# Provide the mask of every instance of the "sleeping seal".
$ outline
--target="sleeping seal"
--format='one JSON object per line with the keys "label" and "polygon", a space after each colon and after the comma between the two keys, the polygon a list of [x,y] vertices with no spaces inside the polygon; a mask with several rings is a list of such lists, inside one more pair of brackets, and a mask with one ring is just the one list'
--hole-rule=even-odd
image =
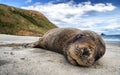
{"label": "sleeping seal", "polygon": [[60,53],[64,55],[71,64],[75,65],[86,66],[90,66],[94,64],[95,62],[96,61],[104,55],[106,49],[105,44],[102,38],[96,33],[92,31],[86,30],[82,30],[74,28],[57,28],[53,29],[47,32],[43,37],[39,39],[40,40],[36,42],[29,45],[30,46],[36,48],[41,48],[46,49]]}

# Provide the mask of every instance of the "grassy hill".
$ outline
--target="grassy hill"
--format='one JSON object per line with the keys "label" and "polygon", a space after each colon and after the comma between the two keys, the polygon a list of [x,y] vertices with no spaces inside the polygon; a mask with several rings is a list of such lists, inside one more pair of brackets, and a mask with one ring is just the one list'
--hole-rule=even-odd
{"label": "grassy hill", "polygon": [[52,23],[41,13],[36,11],[30,10],[26,10],[13,7],[1,4],[0,5],[0,34],[5,34],[20,35],[30,35],[37,36],[41,36],[47,31],[53,28],[54,28],[58,27],[56,26]]}

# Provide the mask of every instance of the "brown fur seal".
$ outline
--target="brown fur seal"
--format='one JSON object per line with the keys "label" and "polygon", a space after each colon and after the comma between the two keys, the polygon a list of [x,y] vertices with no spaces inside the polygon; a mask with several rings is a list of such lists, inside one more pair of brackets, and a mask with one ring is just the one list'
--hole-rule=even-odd
{"label": "brown fur seal", "polygon": [[40,40],[31,45],[32,47],[37,48],[42,48],[57,52],[63,54],[71,64],[75,65],[79,64],[77,65],[84,66],[90,66],[94,64],[95,62],[96,61],[104,55],[105,51],[105,44],[101,37],[96,33],[92,31],[84,30],[83,31],[78,29],[72,28],[55,28],[57,29],[53,29],[46,33],[43,37],[39,39]]}

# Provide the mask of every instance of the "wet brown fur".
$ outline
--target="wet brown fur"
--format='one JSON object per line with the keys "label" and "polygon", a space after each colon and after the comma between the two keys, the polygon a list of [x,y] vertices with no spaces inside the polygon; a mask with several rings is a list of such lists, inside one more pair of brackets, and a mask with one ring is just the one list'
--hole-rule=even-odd
{"label": "wet brown fur", "polygon": [[83,31],[75,28],[55,28],[57,29],[53,29],[46,33],[43,37],[38,40],[40,41],[35,42],[32,46],[32,47],[41,48],[47,49],[53,51],[63,54],[71,64],[83,66],[91,66],[96,61],[104,55],[105,51],[105,44],[101,37],[96,33],[92,31],[84,30]]}

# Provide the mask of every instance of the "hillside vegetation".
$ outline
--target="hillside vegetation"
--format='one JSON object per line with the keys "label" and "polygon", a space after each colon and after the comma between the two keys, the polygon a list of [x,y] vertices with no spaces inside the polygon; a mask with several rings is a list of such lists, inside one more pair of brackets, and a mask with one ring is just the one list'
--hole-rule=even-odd
{"label": "hillside vegetation", "polygon": [[29,35],[38,36],[42,36],[44,33],[53,28],[54,28],[58,27],[56,26],[52,23],[41,13],[36,11],[30,10],[26,10],[22,9],[9,6],[1,4],[0,5],[0,34],[5,34],[20,35]]}

